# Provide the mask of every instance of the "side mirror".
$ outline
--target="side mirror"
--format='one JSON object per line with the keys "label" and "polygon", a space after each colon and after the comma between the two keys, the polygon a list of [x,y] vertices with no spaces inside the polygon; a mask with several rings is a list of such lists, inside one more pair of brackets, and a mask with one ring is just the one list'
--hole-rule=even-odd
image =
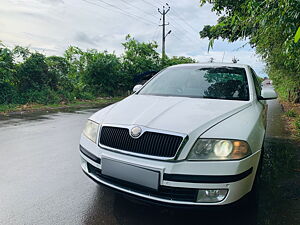
{"label": "side mirror", "polygon": [[275,89],[268,87],[266,87],[262,89],[261,94],[258,99],[261,100],[268,100],[277,99],[278,95],[277,94],[274,90]]}
{"label": "side mirror", "polygon": [[138,84],[140,85],[135,85],[133,89],[133,93],[135,93],[139,91],[143,86],[143,85]]}

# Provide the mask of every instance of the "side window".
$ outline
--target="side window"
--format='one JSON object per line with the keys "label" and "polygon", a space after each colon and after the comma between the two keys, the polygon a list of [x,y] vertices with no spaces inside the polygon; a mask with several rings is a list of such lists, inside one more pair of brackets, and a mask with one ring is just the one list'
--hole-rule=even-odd
{"label": "side window", "polygon": [[250,68],[252,76],[254,83],[255,88],[257,96],[260,96],[261,92],[261,85],[258,80],[257,76],[255,72],[252,68]]}

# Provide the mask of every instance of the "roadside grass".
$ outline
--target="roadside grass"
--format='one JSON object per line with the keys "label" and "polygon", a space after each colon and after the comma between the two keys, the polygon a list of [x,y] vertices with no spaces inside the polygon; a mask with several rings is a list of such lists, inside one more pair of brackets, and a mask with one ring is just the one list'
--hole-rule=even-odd
{"label": "roadside grass", "polygon": [[292,117],[293,118],[297,117],[298,114],[297,113],[294,109],[289,109],[289,110],[285,112],[285,115],[288,117]]}
{"label": "roadside grass", "polygon": [[20,105],[15,104],[1,105],[0,103],[0,112],[4,112],[9,111],[12,109],[16,108]]}
{"label": "roadside grass", "polygon": [[47,111],[62,109],[75,108],[79,108],[77,109],[84,108],[102,106],[114,103],[119,101],[123,99],[125,97],[110,97],[112,98],[106,97],[108,98],[98,98],[91,100],[75,100],[71,102],[67,103],[63,102],[58,104],[49,104],[45,105],[41,104],[29,103],[24,105],[12,104],[4,105],[0,105],[0,115],[6,115],[10,113],[26,112]]}
{"label": "roadside grass", "polygon": [[297,134],[300,135],[300,116],[298,116],[296,120],[295,119],[294,123],[296,130]]}
{"label": "roadside grass", "polygon": [[295,104],[284,101],[281,100],[281,103],[285,112],[284,111],[283,117],[286,122],[286,128],[290,131],[292,135],[298,139],[300,138],[300,104]]}

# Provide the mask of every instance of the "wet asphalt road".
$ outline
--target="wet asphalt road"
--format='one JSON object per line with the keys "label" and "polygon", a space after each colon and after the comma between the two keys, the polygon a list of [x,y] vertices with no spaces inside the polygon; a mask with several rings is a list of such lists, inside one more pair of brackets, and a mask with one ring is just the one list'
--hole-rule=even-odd
{"label": "wet asphalt road", "polygon": [[200,209],[196,210],[176,209],[147,205],[122,196],[96,184],[84,175],[81,170],[78,148],[80,134],[87,118],[97,110],[88,110],[69,113],[57,113],[42,115],[35,114],[10,118],[0,118],[0,153],[1,157],[0,170],[0,224],[87,224],[122,224],[126,225],[145,224],[272,224],[285,224],[292,225],[300,224],[300,183],[299,174],[292,172],[298,162],[296,153],[297,145],[293,140],[287,139],[280,116],[281,112],[280,104],[273,100],[270,104],[269,124],[265,147],[266,151],[263,172],[263,179],[260,189],[259,198],[246,202],[246,206],[234,208],[212,210]]}

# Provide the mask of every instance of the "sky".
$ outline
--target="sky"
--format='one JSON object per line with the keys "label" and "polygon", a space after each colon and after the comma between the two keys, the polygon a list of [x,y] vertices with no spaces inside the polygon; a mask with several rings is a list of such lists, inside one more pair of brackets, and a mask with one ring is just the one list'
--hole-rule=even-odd
{"label": "sky", "polygon": [[165,30],[171,32],[166,39],[166,52],[168,56],[189,56],[201,62],[208,62],[212,56],[216,62],[231,62],[233,57],[239,58],[239,63],[250,64],[259,75],[265,77],[264,64],[256,54],[254,49],[249,46],[245,40],[232,43],[220,40],[215,41],[213,49],[208,52],[208,39],[200,39],[199,32],[205,25],[213,25],[217,23],[217,17],[208,4],[201,7],[198,0],[0,0],[0,40],[9,47],[19,45],[42,52],[47,55],[62,55],[65,49],[71,45],[77,46],[83,49],[90,49],[94,48],[102,51],[106,50],[121,55],[124,49],[121,43],[125,41],[125,37],[129,34],[137,40],[143,42],[156,41],[159,46],[157,51],[161,52],[161,39],[162,35],[161,16],[157,9],[168,3],[171,9],[166,16],[166,20],[169,24]]}

